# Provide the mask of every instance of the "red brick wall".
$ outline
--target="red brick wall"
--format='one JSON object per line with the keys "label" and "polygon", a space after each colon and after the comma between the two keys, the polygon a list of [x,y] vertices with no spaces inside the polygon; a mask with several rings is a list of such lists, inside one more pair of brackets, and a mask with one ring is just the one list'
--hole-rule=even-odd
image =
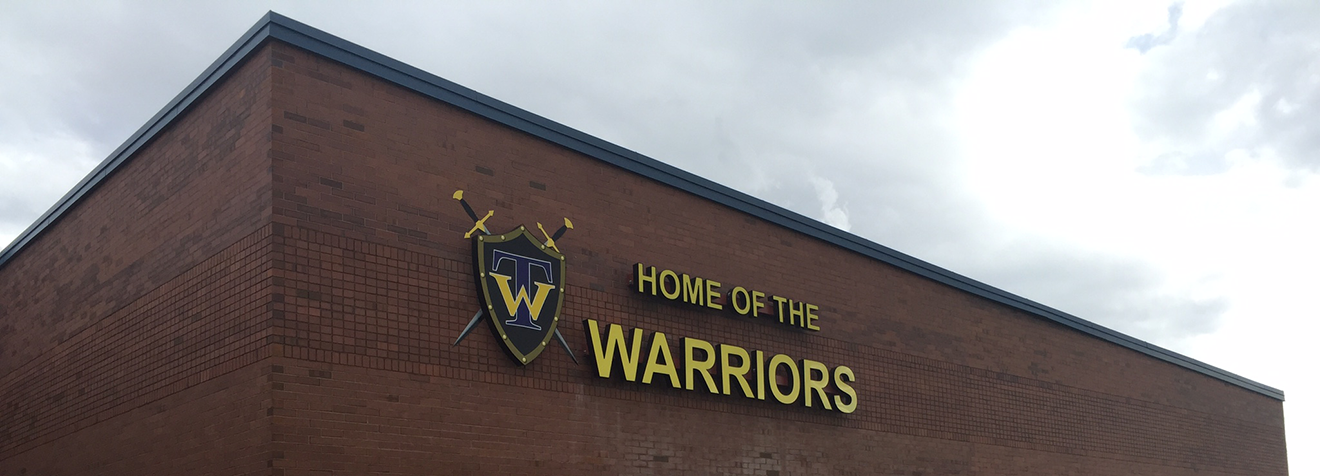
{"label": "red brick wall", "polygon": [[0,269],[0,474],[84,473],[100,467],[107,473],[140,474],[144,467],[170,468],[199,461],[227,460],[250,445],[225,434],[266,416],[247,403],[256,396],[258,378],[233,379],[198,390],[192,387],[255,363],[263,356],[269,312],[270,192],[269,168],[270,102],[269,59],[256,52],[253,60],[233,71],[229,78],[184,114]]}
{"label": "red brick wall", "polygon": [[[383,470],[413,475],[454,467],[488,470],[530,466],[601,474],[730,465],[741,460],[768,472],[873,472],[868,468],[990,474],[1127,472],[1178,474],[1285,474],[1281,403],[921,278],[617,169],[288,47],[275,46],[272,140],[276,286],[275,337],[287,362],[276,396],[275,440],[288,475],[317,469]],[[860,408],[849,415],[596,379],[589,365],[575,365],[555,346],[525,369],[511,363],[484,327],[456,348],[449,345],[476,309],[469,244],[461,235],[472,225],[449,194],[463,188],[476,210],[495,209],[489,225],[497,234],[522,224],[557,224],[566,215],[578,226],[559,242],[570,263],[562,329],[577,350],[586,348],[580,320],[587,318],[850,366],[856,371]],[[630,294],[626,284],[630,264],[638,261],[821,304],[820,333],[793,332],[770,324]],[[762,452],[777,456],[778,470],[757,459]],[[661,451],[669,462],[637,459]],[[515,451],[528,441],[536,441],[533,451]]]}

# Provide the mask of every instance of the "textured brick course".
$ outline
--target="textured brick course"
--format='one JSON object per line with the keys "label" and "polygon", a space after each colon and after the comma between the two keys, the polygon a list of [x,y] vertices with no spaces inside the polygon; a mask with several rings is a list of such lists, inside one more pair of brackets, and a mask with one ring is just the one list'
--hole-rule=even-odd
{"label": "textured brick course", "polygon": [[245,365],[184,389],[102,418],[94,424],[18,453],[0,458],[0,476],[77,474],[96,475],[186,474],[193,475],[270,475],[270,394],[266,367],[259,365]]}

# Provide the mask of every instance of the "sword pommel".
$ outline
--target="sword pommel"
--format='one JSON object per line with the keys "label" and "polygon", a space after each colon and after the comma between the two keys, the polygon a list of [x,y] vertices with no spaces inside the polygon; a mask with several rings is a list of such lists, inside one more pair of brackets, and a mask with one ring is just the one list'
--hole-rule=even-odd
{"label": "sword pommel", "polygon": [[561,238],[565,234],[567,230],[573,229],[573,225],[571,221],[566,217],[564,220],[564,225],[559,228],[553,235],[550,235],[548,241],[553,242]]}

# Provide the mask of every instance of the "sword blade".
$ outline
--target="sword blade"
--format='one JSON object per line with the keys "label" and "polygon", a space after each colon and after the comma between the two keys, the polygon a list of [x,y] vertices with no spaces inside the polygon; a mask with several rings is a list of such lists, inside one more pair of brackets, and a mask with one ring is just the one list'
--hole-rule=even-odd
{"label": "sword blade", "polygon": [[473,317],[457,338],[453,345],[456,346],[469,335],[469,334],[482,319],[484,316],[484,310],[479,310]]}
{"label": "sword blade", "polygon": [[465,199],[460,199],[460,203],[468,215],[474,222],[478,220],[478,217],[475,212],[466,201]]}
{"label": "sword blade", "polygon": [[556,328],[554,334],[558,341],[570,356],[576,365],[578,361],[574,353],[569,345],[558,328]]}

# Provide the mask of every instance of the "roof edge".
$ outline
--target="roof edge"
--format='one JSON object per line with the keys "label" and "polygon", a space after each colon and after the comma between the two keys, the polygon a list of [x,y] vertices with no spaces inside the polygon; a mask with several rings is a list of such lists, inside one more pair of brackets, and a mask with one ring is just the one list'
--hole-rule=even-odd
{"label": "roof edge", "polygon": [[20,251],[111,174],[267,39],[280,40],[384,80],[618,167],[784,227],[861,254],[937,282],[1065,326],[1103,340],[1281,401],[1285,399],[1282,391],[975,280],[754,197],[503,102],[279,14],[269,11],[195,80],[0,253],[0,270]]}

